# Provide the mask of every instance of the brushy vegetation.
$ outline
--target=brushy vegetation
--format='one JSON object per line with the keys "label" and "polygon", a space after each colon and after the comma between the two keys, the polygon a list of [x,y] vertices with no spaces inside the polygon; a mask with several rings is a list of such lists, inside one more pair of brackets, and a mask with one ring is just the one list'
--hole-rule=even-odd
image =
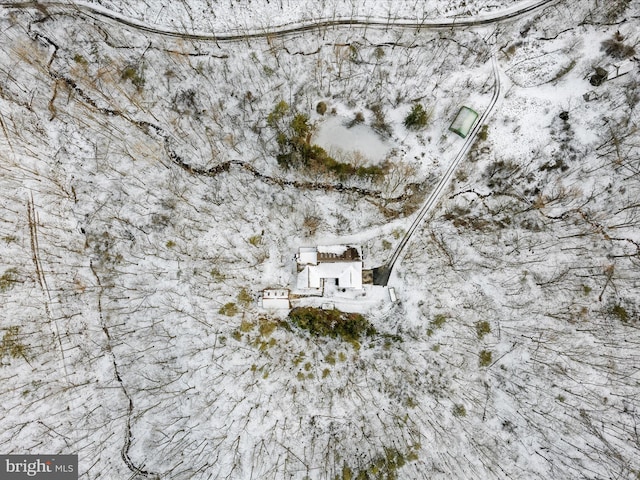
{"label": "brushy vegetation", "polygon": [[261,244],[262,240],[262,236],[261,234],[257,234],[252,236],[247,239],[248,243],[255,247],[257,247]]}
{"label": "brushy vegetation", "polygon": [[427,335],[429,336],[433,335],[434,331],[441,328],[446,322],[448,316],[443,314],[437,314],[430,322],[429,327],[427,331]]}
{"label": "brushy vegetation", "polygon": [[7,356],[13,358],[17,358],[21,357],[26,359],[26,347],[20,342],[19,335],[19,326],[11,326],[5,332],[2,341],[0,344],[0,358]]}
{"label": "brushy vegetation", "polygon": [[361,112],[357,112],[352,122],[349,123],[349,127],[351,127],[355,125],[364,123],[365,119],[364,114]]}
{"label": "brushy vegetation", "polygon": [[73,58],[73,60],[77,63],[81,65],[86,66],[88,65],[88,62],[85,57],[80,54],[78,54],[76,53]]}
{"label": "brushy vegetation", "polygon": [[464,405],[460,404],[456,404],[453,408],[452,412],[455,417],[465,417],[467,413],[465,408]]}
{"label": "brushy vegetation", "polygon": [[402,468],[408,461],[414,461],[418,459],[417,451],[420,449],[420,445],[415,445],[409,449],[408,453],[403,453],[395,448],[385,448],[383,454],[376,458],[367,466],[362,469],[355,469],[346,464],[343,467],[341,475],[336,475],[334,480],[396,480],[401,477],[398,476],[398,470]]}
{"label": "brushy vegetation", "polygon": [[302,223],[303,231],[306,236],[314,236],[321,224],[322,218],[319,216],[311,213],[307,213],[304,217]]}
{"label": "brushy vegetation", "polygon": [[386,121],[386,117],[382,108],[380,104],[369,105],[369,109],[373,114],[373,118],[371,123],[371,127],[378,133],[382,135],[390,136],[392,132],[390,124]]}
{"label": "brushy vegetation", "polygon": [[478,138],[482,141],[486,141],[488,137],[488,125],[483,125],[481,129],[478,134]]}
{"label": "brushy vegetation", "polygon": [[[239,326],[233,331],[231,337],[235,340],[239,342],[243,341],[263,352],[273,347],[277,344],[277,340],[272,336],[276,329],[281,328],[290,332],[290,326],[284,321],[266,317],[261,317],[255,320],[242,319]],[[268,372],[261,369],[262,373],[268,376]]]}
{"label": "brushy vegetation", "polygon": [[485,321],[480,321],[475,324],[477,336],[481,339],[487,334],[491,332],[491,330],[489,322]]}
{"label": "brushy vegetation", "polygon": [[479,366],[481,367],[485,367],[489,366],[492,362],[492,352],[487,350],[483,350],[480,352],[479,359]]}
{"label": "brushy vegetation", "polygon": [[146,82],[142,68],[143,67],[130,66],[126,66],[121,73],[121,78],[124,80],[128,80],[140,91]]}
{"label": "brushy vegetation", "polygon": [[626,11],[631,3],[631,0],[611,0],[607,2],[601,2],[603,7],[605,10],[605,20],[609,22],[613,22],[619,19]]}
{"label": "brushy vegetation", "polygon": [[258,321],[258,330],[261,337],[268,337],[275,331],[277,327],[283,324],[281,321],[267,318],[260,318]]}
{"label": "brushy vegetation", "polygon": [[627,311],[623,306],[619,305],[615,305],[610,308],[610,313],[615,317],[624,323],[627,323],[629,320],[629,315]]}
{"label": "brushy vegetation", "polygon": [[249,291],[248,291],[244,288],[243,287],[239,293],[238,292],[237,298],[238,302],[242,307],[246,308],[250,306],[253,302],[253,297]]}
{"label": "brushy vegetation", "polygon": [[404,124],[408,129],[417,130],[423,128],[427,125],[430,118],[430,115],[424,108],[421,104],[417,103],[418,104],[414,104],[409,114],[405,117]]}
{"label": "brushy vegetation", "polygon": [[215,280],[213,281],[219,282],[223,281],[226,279],[226,275],[216,268],[213,268],[210,272],[211,277]]}
{"label": "brushy vegetation", "polygon": [[616,32],[613,37],[602,42],[601,46],[603,51],[608,55],[615,59],[623,59],[631,57],[635,54],[635,49],[633,45],[624,43],[624,36],[619,33],[621,32]]}
{"label": "brushy vegetation", "polygon": [[5,292],[9,290],[18,282],[18,277],[16,268],[10,268],[3,273],[0,277],[0,292]]}
{"label": "brushy vegetation", "polygon": [[301,113],[292,114],[290,107],[286,102],[280,101],[267,118],[267,125],[276,131],[276,139],[279,149],[279,153],[276,158],[280,167],[286,170],[294,168],[325,174],[332,175],[343,181],[351,177],[356,177],[364,179],[375,179],[383,176],[390,167],[385,163],[379,166],[352,165],[352,164],[338,161],[332,157],[321,147],[311,143],[312,129],[308,115]]}
{"label": "brushy vegetation", "polygon": [[292,310],[289,314],[289,318],[292,323],[302,329],[307,330],[314,336],[324,336],[341,339],[348,342],[357,342],[364,337],[368,337],[378,334],[376,330],[366,319],[363,315],[356,313],[348,313],[337,310],[324,310],[312,307],[299,307]]}
{"label": "brushy vegetation", "polygon": [[325,114],[327,110],[327,106],[325,102],[321,101],[316,105],[316,112],[321,115],[323,115]]}
{"label": "brushy vegetation", "polygon": [[228,316],[235,316],[238,312],[238,308],[236,304],[232,302],[229,302],[224,305],[219,309],[219,313]]}

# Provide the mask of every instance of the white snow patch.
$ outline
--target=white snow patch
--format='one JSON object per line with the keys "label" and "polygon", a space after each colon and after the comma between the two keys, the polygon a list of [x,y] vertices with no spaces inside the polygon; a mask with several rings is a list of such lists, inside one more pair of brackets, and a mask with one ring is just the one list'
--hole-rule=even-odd
{"label": "white snow patch", "polygon": [[330,155],[339,156],[355,152],[359,152],[368,160],[372,162],[378,162],[384,160],[388,153],[391,147],[378,136],[370,127],[363,125],[355,125],[349,128],[348,126],[349,120],[342,117],[332,117],[321,123],[318,130],[313,137],[313,142],[325,149]]}

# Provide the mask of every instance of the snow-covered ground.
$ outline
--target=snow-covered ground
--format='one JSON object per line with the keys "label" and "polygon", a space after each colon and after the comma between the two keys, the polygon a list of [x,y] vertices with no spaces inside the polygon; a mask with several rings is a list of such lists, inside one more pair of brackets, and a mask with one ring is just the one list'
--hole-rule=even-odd
{"label": "snow-covered ground", "polygon": [[[341,28],[221,43],[164,37],[61,9],[0,9],[0,334],[0,453],[79,453],[81,478],[252,479],[335,479],[368,473],[369,478],[504,479],[637,478],[640,471],[640,335],[638,70],[594,88],[587,81],[593,70],[638,41],[638,1],[561,2],[520,19],[474,29]],[[291,261],[299,245],[362,244],[365,269],[384,264],[464,141],[446,130],[462,104],[483,112],[494,93],[490,54],[495,52],[502,75],[503,97],[440,203],[413,238],[390,280],[401,302],[391,305],[386,288],[368,286],[366,299],[335,296],[336,306],[364,312],[380,334],[359,344],[312,337],[258,308],[255,298],[264,287],[288,287],[295,280]],[[421,13],[414,2],[351,2],[348,10],[340,2],[242,2],[101,3],[148,23],[192,29],[254,27],[336,15],[407,16],[471,15],[515,6],[514,2],[428,2],[434,9]],[[315,124],[362,114],[365,127],[389,147],[390,168],[383,178],[335,178],[321,171],[280,168],[275,131],[266,120],[281,100]],[[426,128],[408,131],[402,122],[416,101],[432,114]],[[320,100],[328,104],[325,115],[315,112]]]}
{"label": "snow-covered ground", "polygon": [[377,164],[385,159],[391,148],[376,132],[367,126],[355,124],[351,125],[353,119],[333,117],[319,124],[316,132],[312,139],[314,143],[324,148],[333,158],[348,158],[354,155],[360,155],[360,161],[364,164]]}

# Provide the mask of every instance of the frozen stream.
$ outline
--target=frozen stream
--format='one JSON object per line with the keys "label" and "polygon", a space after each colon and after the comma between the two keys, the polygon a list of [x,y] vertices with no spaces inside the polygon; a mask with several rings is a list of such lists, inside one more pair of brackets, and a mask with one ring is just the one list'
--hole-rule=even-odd
{"label": "frozen stream", "polygon": [[369,163],[379,163],[385,158],[391,147],[381,139],[372,129],[365,125],[361,124],[357,124],[350,128],[346,128],[349,122],[345,117],[331,117],[320,124],[312,139],[313,143],[317,144],[326,150],[331,156],[339,156],[340,153],[348,154],[352,152],[357,151],[366,157]]}

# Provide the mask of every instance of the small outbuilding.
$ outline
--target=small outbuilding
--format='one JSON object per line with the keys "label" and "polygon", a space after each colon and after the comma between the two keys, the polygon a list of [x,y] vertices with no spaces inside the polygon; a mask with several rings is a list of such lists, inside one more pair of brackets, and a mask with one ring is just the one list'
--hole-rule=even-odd
{"label": "small outbuilding", "polygon": [[390,300],[392,303],[396,303],[397,301],[397,296],[395,290],[395,288],[391,287],[389,287],[388,290]]}
{"label": "small outbuilding", "polygon": [[264,289],[262,293],[262,308],[270,310],[275,310],[290,309],[289,293],[289,289]]}
{"label": "small outbuilding", "polygon": [[460,109],[456,117],[450,126],[449,130],[457,134],[463,138],[466,138],[473,127],[478,117],[478,113],[468,107],[464,106],[460,108]]}
{"label": "small outbuilding", "polygon": [[634,63],[631,59],[614,64],[610,64],[605,67],[596,67],[595,72],[590,78],[591,85],[595,86],[599,86],[608,80],[611,80],[632,72],[634,68]]}

